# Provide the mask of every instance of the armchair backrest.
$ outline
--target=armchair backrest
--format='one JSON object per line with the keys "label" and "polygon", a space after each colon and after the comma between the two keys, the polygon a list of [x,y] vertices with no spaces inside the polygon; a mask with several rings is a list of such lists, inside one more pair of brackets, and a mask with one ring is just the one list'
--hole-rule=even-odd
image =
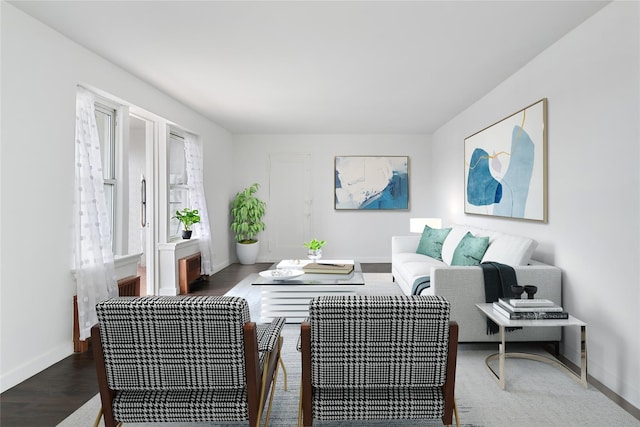
{"label": "armchair backrest", "polygon": [[113,390],[188,390],[241,389],[246,386],[243,326],[250,318],[247,302],[242,298],[221,296],[217,297],[207,296],[173,297],[156,297],[113,298],[98,304],[96,308],[99,322],[108,386]]}
{"label": "armchair backrest", "polygon": [[311,340],[311,380],[313,387],[328,388],[436,387],[444,384],[446,376],[449,334],[449,302],[438,296],[344,296],[340,297],[324,296],[315,298],[310,302],[309,317]]}

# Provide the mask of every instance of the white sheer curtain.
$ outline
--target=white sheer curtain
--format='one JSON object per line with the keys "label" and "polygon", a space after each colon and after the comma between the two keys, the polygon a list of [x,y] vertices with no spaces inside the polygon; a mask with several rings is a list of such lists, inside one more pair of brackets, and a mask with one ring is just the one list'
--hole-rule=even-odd
{"label": "white sheer curtain", "polygon": [[197,209],[202,220],[193,226],[196,236],[199,240],[202,267],[201,268],[202,274],[210,275],[214,273],[212,264],[213,256],[212,243],[205,195],[204,191],[203,172],[203,159],[200,146],[195,135],[185,133],[185,154],[190,203],[193,209]]}
{"label": "white sheer curtain", "polygon": [[95,307],[96,303],[118,294],[118,290],[110,238],[110,228],[107,212],[103,180],[103,171],[100,145],[95,117],[94,96],[83,88],[78,88],[76,104],[76,113],[74,207],[74,237],[72,266],[75,271],[77,286],[78,313],[80,329],[80,340],[90,337],[90,329],[97,321]]}

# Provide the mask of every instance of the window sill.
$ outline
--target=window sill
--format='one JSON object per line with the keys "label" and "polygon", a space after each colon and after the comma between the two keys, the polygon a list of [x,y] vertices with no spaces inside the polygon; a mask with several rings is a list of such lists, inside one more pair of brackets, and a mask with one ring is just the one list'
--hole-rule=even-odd
{"label": "window sill", "polygon": [[138,275],[138,266],[142,253],[136,253],[138,254],[133,254],[118,256],[114,256],[114,262],[116,274],[116,279],[119,280],[126,277]]}
{"label": "window sill", "polygon": [[[118,256],[114,256],[114,264],[115,268],[116,280],[131,276],[135,276],[138,274],[137,269],[142,253],[136,253],[138,254],[133,254]],[[71,270],[72,275],[75,280],[76,274],[76,269]]]}

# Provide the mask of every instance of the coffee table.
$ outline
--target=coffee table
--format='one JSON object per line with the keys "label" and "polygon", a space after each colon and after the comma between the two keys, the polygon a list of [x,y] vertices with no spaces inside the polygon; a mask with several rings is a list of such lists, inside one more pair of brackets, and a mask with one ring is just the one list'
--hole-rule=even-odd
{"label": "coffee table", "polygon": [[[276,317],[285,317],[288,323],[300,323],[308,317],[309,302],[313,297],[328,295],[355,295],[364,285],[364,278],[360,263],[355,261],[353,271],[349,274],[305,274],[291,279],[279,280],[257,276],[252,280],[252,286],[261,286],[261,316],[263,322],[268,322]],[[270,269],[277,269],[278,263],[271,265]],[[331,260],[323,260],[323,262],[331,263]]]}
{"label": "coffee table", "polygon": [[[475,304],[482,312],[486,316],[497,324],[499,328],[500,337],[499,352],[488,356],[485,361],[486,366],[502,389],[506,388],[505,371],[505,358],[515,358],[528,359],[546,363],[560,368],[582,384],[586,388],[588,387],[587,376],[586,323],[570,315],[568,319],[521,320],[511,320],[495,312],[492,303]],[[510,352],[506,352],[505,341],[506,328],[513,327],[553,327],[555,326],[575,326],[580,328],[580,372],[577,374],[562,362],[557,359],[531,353]],[[497,373],[488,363],[496,359],[499,360]]]}

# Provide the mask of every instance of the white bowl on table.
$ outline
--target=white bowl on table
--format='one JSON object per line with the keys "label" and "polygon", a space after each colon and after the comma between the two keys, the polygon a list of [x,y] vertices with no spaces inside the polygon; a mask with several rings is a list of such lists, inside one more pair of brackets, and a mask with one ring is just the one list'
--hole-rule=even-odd
{"label": "white bowl on table", "polygon": [[304,271],[299,269],[273,269],[271,270],[267,270],[259,272],[259,275],[264,278],[275,280],[287,280],[298,277],[304,274]]}

